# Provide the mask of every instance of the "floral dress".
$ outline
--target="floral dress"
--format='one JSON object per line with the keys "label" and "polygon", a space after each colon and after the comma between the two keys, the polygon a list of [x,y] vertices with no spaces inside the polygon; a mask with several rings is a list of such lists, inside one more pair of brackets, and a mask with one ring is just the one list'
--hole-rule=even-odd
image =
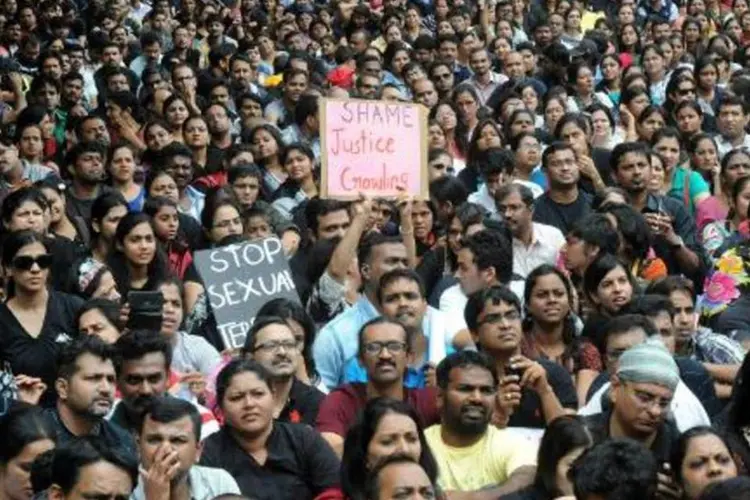
{"label": "floral dress", "polygon": [[714,263],[712,274],[705,281],[703,295],[698,298],[698,309],[704,318],[711,318],[723,312],[736,300],[741,296],[743,291],[750,289],[750,273],[748,273],[748,264],[750,264],[750,242],[745,241],[727,250]]}

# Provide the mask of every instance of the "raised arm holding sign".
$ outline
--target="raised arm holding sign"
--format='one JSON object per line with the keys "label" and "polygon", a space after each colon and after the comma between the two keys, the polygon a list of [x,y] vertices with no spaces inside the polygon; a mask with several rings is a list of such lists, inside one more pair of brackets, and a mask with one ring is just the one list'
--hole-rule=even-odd
{"label": "raised arm holding sign", "polygon": [[418,104],[350,99],[351,100],[323,99],[320,108],[321,138],[321,192],[323,197],[343,199],[356,199],[362,193],[375,197],[396,197],[403,189],[410,195],[424,199],[428,197],[427,143],[426,134],[427,110]]}

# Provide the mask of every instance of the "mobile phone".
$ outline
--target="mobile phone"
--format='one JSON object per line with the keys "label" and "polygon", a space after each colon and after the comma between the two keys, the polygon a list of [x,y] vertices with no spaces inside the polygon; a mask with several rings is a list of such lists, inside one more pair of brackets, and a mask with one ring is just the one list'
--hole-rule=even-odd
{"label": "mobile phone", "polygon": [[132,330],[141,329],[160,331],[162,319],[162,309],[164,300],[163,295],[160,291],[129,291],[127,300],[130,307],[130,311],[128,319],[127,328]]}
{"label": "mobile phone", "polygon": [[506,376],[517,376],[520,382],[524,372],[522,369],[507,367],[505,371]]}

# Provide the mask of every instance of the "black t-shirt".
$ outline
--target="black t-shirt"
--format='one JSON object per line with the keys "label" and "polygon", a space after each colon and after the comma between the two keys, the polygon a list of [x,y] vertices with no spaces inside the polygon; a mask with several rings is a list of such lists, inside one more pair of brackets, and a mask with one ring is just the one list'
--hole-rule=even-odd
{"label": "black t-shirt", "polygon": [[[544,358],[540,358],[535,360],[541,364],[547,373],[547,379],[562,407],[576,410],[578,406],[577,394],[571,375],[561,366]],[[519,407],[515,410],[507,425],[513,427],[544,428],[546,424],[542,409],[541,401],[536,392],[531,389],[523,389]]]}
{"label": "black t-shirt", "polygon": [[74,319],[83,303],[82,299],[72,295],[50,290],[46,314],[40,334],[35,338],[28,333],[5,303],[0,304],[0,360],[8,365],[15,375],[21,374],[41,378],[48,388],[40,404],[50,406],[54,400],[54,382],[57,376],[57,357],[63,346],[79,333]]}
{"label": "black t-shirt", "polygon": [[244,451],[226,426],[220,431],[208,437],[204,442],[204,448],[200,460],[201,465],[225,469],[234,477],[243,495],[260,500],[310,500],[329,489],[336,488],[339,484],[339,460],[331,448],[316,431],[307,425],[286,423],[275,421],[271,432],[266,441],[267,459],[261,466],[251,455]]}
{"label": "black t-shirt", "polygon": [[569,232],[575,223],[586,216],[591,210],[592,196],[584,192],[579,190],[579,196],[574,202],[566,205],[560,204],[554,201],[550,198],[549,193],[545,193],[535,200],[534,207],[533,221],[553,226],[558,228],[565,235]]}
{"label": "black t-shirt", "polygon": [[[649,449],[652,453],[659,464],[670,463],[671,451],[676,443],[679,439],[680,433],[675,424],[670,420],[665,420],[656,432],[656,436],[652,444]],[[583,417],[585,424],[591,433],[595,444],[599,444],[610,438],[610,432],[609,423],[612,416],[611,411]]]}
{"label": "black t-shirt", "polygon": [[291,388],[288,401],[279,416],[277,420],[294,423],[303,423],[311,426],[315,425],[320,405],[325,396],[322,392],[315,388],[302,382],[295,378]]}

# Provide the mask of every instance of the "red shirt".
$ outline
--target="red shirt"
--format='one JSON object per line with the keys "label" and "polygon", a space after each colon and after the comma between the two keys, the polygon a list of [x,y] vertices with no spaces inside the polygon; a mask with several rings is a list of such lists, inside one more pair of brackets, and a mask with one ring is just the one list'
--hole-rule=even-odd
{"label": "red shirt", "polygon": [[[341,386],[327,395],[320,405],[316,423],[316,427],[319,432],[329,432],[344,437],[350,427],[355,421],[358,414],[365,406],[367,402],[365,383],[354,383]],[[430,388],[412,389],[404,388],[405,401],[415,409],[421,420],[421,425],[425,428],[440,422],[440,418],[437,406],[437,392],[436,388]]]}

